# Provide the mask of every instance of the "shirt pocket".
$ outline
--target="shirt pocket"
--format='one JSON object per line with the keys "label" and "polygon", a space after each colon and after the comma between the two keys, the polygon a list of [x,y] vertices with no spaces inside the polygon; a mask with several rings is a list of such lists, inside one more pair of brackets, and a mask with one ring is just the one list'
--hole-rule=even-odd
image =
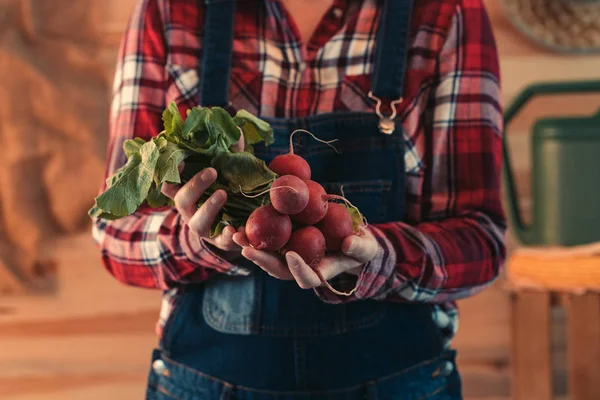
{"label": "shirt pocket", "polygon": [[172,101],[190,108],[194,107],[200,104],[199,92],[200,90],[200,82],[198,73],[195,69],[182,67],[182,66],[174,64],[167,65],[167,72],[170,78],[168,82],[166,93],[168,104]]}
{"label": "shirt pocket", "polygon": [[[258,114],[260,110],[260,95],[262,88],[262,73],[258,71],[234,66],[231,71],[229,85],[229,95],[231,111],[242,109],[254,114]],[[176,64],[171,64],[167,66],[167,71],[170,78],[167,89],[167,98],[169,102],[174,101],[189,108],[204,104],[204,99],[202,99],[200,70]]]}
{"label": "shirt pocket", "polygon": [[347,75],[342,78],[341,84],[338,96],[336,100],[336,108],[352,112],[375,112],[375,103],[368,95],[371,89],[371,74],[359,74],[357,75]]}

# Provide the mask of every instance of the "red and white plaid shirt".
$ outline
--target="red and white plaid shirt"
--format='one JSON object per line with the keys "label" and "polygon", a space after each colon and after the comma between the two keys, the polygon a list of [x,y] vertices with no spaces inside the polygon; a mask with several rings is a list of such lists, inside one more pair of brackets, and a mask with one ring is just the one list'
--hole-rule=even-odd
{"label": "red and white plaid shirt", "polygon": [[[335,302],[371,299],[435,303],[433,317],[449,342],[457,330],[456,300],[482,291],[497,277],[505,259],[505,219],[501,205],[501,141],[502,123],[497,52],[491,26],[481,0],[417,0],[414,5],[404,101],[399,112],[408,145],[406,156],[408,220],[370,226],[381,246],[377,259],[367,265],[358,280],[358,289],[351,298],[339,298],[321,287],[315,291],[324,301]],[[377,0],[336,0],[305,47],[301,44],[297,28],[278,0],[239,0],[236,14],[230,98],[234,107],[266,117],[301,117],[332,111],[374,111],[374,103],[368,97],[379,11]],[[122,141],[138,136],[148,139],[162,131],[161,113],[169,102],[176,101],[182,112],[198,104],[199,57],[203,27],[203,2],[186,0],[139,0],[125,35],[116,69],[106,177],[125,163]],[[104,265],[121,283],[164,290],[163,308],[158,325],[158,335],[170,311],[179,286],[208,279],[215,274],[247,274],[245,270],[230,264],[192,235],[174,208],[158,210],[143,209],[128,217],[114,221],[96,220],[93,235],[101,247]]]}

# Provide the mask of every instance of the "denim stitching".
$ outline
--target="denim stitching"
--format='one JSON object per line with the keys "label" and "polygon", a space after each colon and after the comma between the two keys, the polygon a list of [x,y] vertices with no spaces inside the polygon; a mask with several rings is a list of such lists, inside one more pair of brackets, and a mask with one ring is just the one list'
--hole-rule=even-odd
{"label": "denim stitching", "polygon": [[[444,359],[444,355],[438,357],[420,362],[414,365],[388,375],[384,377],[361,384],[341,389],[318,391],[272,391],[249,388],[244,386],[236,385],[235,386],[230,383],[195,370],[173,360],[167,357],[164,357],[166,361],[189,373],[210,381],[222,384],[227,388],[234,389],[241,389],[248,392],[272,395],[313,395],[317,394],[322,395],[334,395],[358,390],[366,384],[377,384],[402,375],[424,366],[430,365]],[[446,385],[447,389],[453,385]],[[428,395],[430,396],[434,393]]]}

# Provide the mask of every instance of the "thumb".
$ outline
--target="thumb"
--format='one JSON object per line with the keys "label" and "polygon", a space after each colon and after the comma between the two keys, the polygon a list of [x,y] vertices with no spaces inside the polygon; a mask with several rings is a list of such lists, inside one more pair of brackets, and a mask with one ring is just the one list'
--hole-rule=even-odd
{"label": "thumb", "polygon": [[243,151],[245,147],[245,143],[244,136],[240,128],[240,138],[236,144],[235,144],[230,147],[230,150],[235,153]]}
{"label": "thumb", "polygon": [[371,261],[377,254],[378,248],[378,243],[372,235],[365,235],[363,236],[353,235],[344,239],[342,246],[342,252],[346,255],[364,263]]}

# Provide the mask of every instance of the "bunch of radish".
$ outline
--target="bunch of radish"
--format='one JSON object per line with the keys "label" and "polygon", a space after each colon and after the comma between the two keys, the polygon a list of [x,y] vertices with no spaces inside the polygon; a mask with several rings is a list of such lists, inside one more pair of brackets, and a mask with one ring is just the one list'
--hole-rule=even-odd
{"label": "bunch of radish", "polygon": [[[245,229],[249,243],[254,249],[271,252],[278,252],[283,255],[289,251],[295,252],[316,272],[325,285],[338,294],[346,294],[338,292],[325,282],[317,268],[327,253],[340,252],[345,238],[359,232],[353,220],[350,210],[359,211],[343,197],[327,193],[321,184],[311,180],[311,168],[305,159],[293,153],[293,148],[290,144],[290,153],[275,157],[267,167],[279,176],[272,184],[269,190],[269,203],[254,210],[248,218]],[[335,201],[341,201],[346,204],[341,204]]]}

